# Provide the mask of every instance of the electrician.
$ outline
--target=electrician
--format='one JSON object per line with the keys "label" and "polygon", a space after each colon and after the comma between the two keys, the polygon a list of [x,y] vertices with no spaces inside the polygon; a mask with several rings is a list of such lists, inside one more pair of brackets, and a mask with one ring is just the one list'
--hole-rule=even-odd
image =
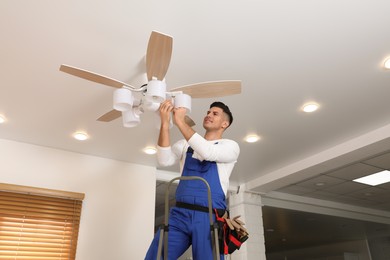
{"label": "electrician", "polygon": [[[233,117],[228,106],[221,102],[212,103],[203,121],[205,132],[203,137],[197,133],[185,122],[186,108],[175,108],[170,100],[165,100],[160,106],[161,125],[159,134],[157,159],[161,166],[170,166],[179,162],[182,176],[198,176],[204,178],[209,183],[212,199],[213,209],[226,210],[226,195],[229,184],[229,178],[240,153],[239,145],[234,141],[222,138],[223,133],[232,123]],[[213,259],[212,242],[208,210],[207,188],[203,182],[199,180],[180,181],[176,191],[176,205],[170,209],[168,240],[168,259],[177,260],[192,244],[192,254],[194,260],[204,260]],[[180,140],[171,146],[170,135],[170,117],[172,113],[174,123],[180,131],[184,139]],[[144,259],[155,259],[157,255],[159,235],[158,231]],[[222,251],[220,259],[225,259]]]}

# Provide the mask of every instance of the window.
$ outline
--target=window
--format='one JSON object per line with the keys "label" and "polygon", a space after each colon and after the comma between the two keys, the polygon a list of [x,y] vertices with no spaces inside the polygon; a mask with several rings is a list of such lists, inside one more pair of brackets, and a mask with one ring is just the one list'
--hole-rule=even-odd
{"label": "window", "polygon": [[13,259],[66,260],[75,259],[79,226],[81,213],[82,201],[84,194],[79,193],[67,192],[13,185],[0,183],[0,259]]}

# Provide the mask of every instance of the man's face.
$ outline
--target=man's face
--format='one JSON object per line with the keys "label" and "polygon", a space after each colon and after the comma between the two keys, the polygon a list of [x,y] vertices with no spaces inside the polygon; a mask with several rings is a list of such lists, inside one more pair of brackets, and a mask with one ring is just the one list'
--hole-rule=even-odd
{"label": "man's face", "polygon": [[229,123],[228,122],[227,117],[224,113],[222,109],[218,107],[213,107],[208,110],[203,122],[203,127],[207,130],[217,130],[223,128],[227,128]]}

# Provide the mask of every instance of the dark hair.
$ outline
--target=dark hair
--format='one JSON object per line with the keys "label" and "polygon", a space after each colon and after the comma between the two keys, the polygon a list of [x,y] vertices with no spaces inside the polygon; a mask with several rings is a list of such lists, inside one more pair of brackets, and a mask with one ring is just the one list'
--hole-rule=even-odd
{"label": "dark hair", "polygon": [[210,106],[210,108],[215,107],[221,108],[223,111],[223,112],[227,114],[229,121],[229,126],[232,124],[233,120],[233,116],[228,106],[221,102],[217,101],[215,102],[213,102]]}

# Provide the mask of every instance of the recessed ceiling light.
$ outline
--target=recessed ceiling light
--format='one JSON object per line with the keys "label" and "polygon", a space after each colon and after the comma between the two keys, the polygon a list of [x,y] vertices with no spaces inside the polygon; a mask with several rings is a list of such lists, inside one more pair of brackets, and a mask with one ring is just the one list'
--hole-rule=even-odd
{"label": "recessed ceiling light", "polygon": [[254,134],[249,134],[251,135],[247,135],[245,138],[245,141],[249,143],[253,143],[258,141],[260,138],[258,135]]}
{"label": "recessed ceiling light", "polygon": [[320,106],[316,103],[308,103],[306,104],[302,107],[302,109],[303,111],[309,113],[316,111],[319,107]]}
{"label": "recessed ceiling light", "polygon": [[83,141],[88,139],[89,138],[88,134],[87,134],[83,132],[77,132],[73,134],[73,136],[76,140]]}
{"label": "recessed ceiling light", "polygon": [[379,172],[363,177],[356,179],[352,180],[355,182],[357,182],[373,186],[376,186],[385,183],[390,182],[390,171],[386,170]]}
{"label": "recessed ceiling light", "polygon": [[6,118],[2,115],[0,115],[0,124],[5,122],[6,120]]}
{"label": "recessed ceiling light", "polygon": [[386,69],[390,69],[390,58],[387,58],[384,63],[385,70]]}
{"label": "recessed ceiling light", "polygon": [[157,150],[155,147],[148,146],[150,147],[146,147],[143,149],[144,153],[151,155],[156,154]]}

